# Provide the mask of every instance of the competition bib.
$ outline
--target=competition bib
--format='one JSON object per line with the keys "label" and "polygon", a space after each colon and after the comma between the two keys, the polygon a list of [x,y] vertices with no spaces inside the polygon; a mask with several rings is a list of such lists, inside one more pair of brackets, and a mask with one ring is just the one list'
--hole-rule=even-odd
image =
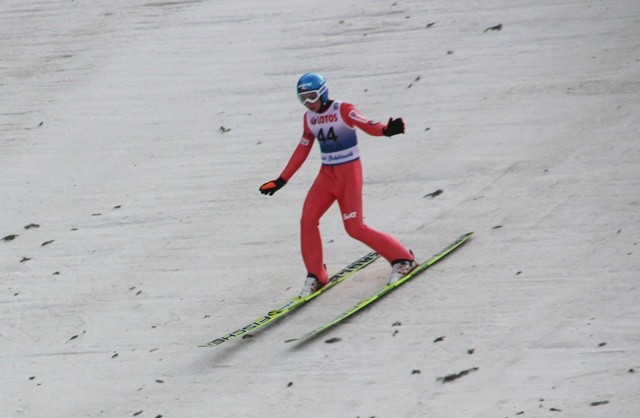
{"label": "competition bib", "polygon": [[356,160],[360,157],[357,141],[356,129],[347,125],[344,121],[341,115],[340,108],[342,102],[336,100],[327,111],[321,114],[309,111],[306,114],[306,122],[311,131],[320,144],[322,163],[324,165],[337,165]]}

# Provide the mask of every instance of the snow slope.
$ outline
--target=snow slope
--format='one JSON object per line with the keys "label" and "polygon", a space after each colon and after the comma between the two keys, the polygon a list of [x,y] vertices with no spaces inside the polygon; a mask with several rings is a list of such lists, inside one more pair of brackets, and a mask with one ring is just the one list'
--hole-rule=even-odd
{"label": "snow slope", "polygon": [[[548,417],[637,417],[640,406],[640,142],[640,2],[628,0],[447,1],[348,1],[337,4],[308,1],[114,1],[6,0],[0,4],[0,173],[0,330],[0,416],[5,417]],[[334,97],[355,103],[365,115],[382,120],[402,115],[407,125],[407,135],[390,138],[361,137],[365,179],[365,206],[369,225],[395,235],[423,260],[462,233],[474,230],[474,238],[454,255],[347,322],[301,347],[283,343],[329,320],[383,284],[390,268],[381,261],[255,337],[204,350],[196,346],[248,323],[298,292],[306,275],[298,251],[298,220],[302,201],[320,163],[316,152],[287,186],[271,198],[258,194],[257,186],[279,174],[300,136],[303,109],[293,94],[297,77],[308,70],[325,74]],[[322,223],[328,269],[336,270],[369,250],[344,234],[337,209],[331,208]],[[466,370],[458,379],[443,379]]]}

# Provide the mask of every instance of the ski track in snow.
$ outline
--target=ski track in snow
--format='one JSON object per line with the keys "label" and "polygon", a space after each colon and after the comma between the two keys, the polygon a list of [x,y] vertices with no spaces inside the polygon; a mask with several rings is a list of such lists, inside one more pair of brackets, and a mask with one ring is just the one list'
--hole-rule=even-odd
{"label": "ski track in snow", "polygon": [[[0,6],[0,240],[0,416],[7,417],[301,417],[636,417],[640,408],[640,248],[640,55],[640,3],[630,0],[578,1],[343,2],[338,6],[308,1],[114,1],[106,2],[6,0]],[[327,77],[333,97],[355,103],[365,115],[382,120],[402,116],[407,124],[407,135],[391,138],[360,137],[365,173],[365,204],[368,225],[393,234],[423,259],[462,233],[475,230],[474,238],[454,255],[312,343],[296,348],[283,343],[324,323],[383,284],[389,268],[382,260],[252,338],[205,349],[196,346],[248,323],[300,290],[305,273],[298,251],[298,220],[304,196],[319,166],[315,151],[287,187],[269,199],[258,193],[259,184],[279,174],[300,137],[303,111],[293,91],[298,76],[316,70]],[[327,266],[333,272],[369,250],[344,234],[337,209],[333,207],[322,221]]]}

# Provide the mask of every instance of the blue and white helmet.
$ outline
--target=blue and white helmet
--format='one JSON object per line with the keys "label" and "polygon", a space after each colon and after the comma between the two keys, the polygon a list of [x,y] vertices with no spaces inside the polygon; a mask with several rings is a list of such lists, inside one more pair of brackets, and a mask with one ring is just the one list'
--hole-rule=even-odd
{"label": "blue and white helmet", "polygon": [[300,77],[297,84],[297,94],[299,99],[303,104],[310,103],[315,103],[319,98],[323,104],[326,103],[329,98],[328,86],[324,77],[316,73],[307,73]]}

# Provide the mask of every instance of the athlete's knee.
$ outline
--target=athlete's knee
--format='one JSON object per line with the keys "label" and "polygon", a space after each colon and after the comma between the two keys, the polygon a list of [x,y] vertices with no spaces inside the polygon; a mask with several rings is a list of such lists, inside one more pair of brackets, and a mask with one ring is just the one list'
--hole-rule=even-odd
{"label": "athlete's knee", "polygon": [[355,239],[360,240],[362,239],[367,229],[366,225],[362,222],[358,222],[355,218],[351,220],[345,220],[344,225],[345,230],[349,236]]}
{"label": "athlete's knee", "polygon": [[300,219],[300,227],[304,230],[310,228],[318,228],[319,224],[319,217],[308,214],[304,214],[304,212]]}

